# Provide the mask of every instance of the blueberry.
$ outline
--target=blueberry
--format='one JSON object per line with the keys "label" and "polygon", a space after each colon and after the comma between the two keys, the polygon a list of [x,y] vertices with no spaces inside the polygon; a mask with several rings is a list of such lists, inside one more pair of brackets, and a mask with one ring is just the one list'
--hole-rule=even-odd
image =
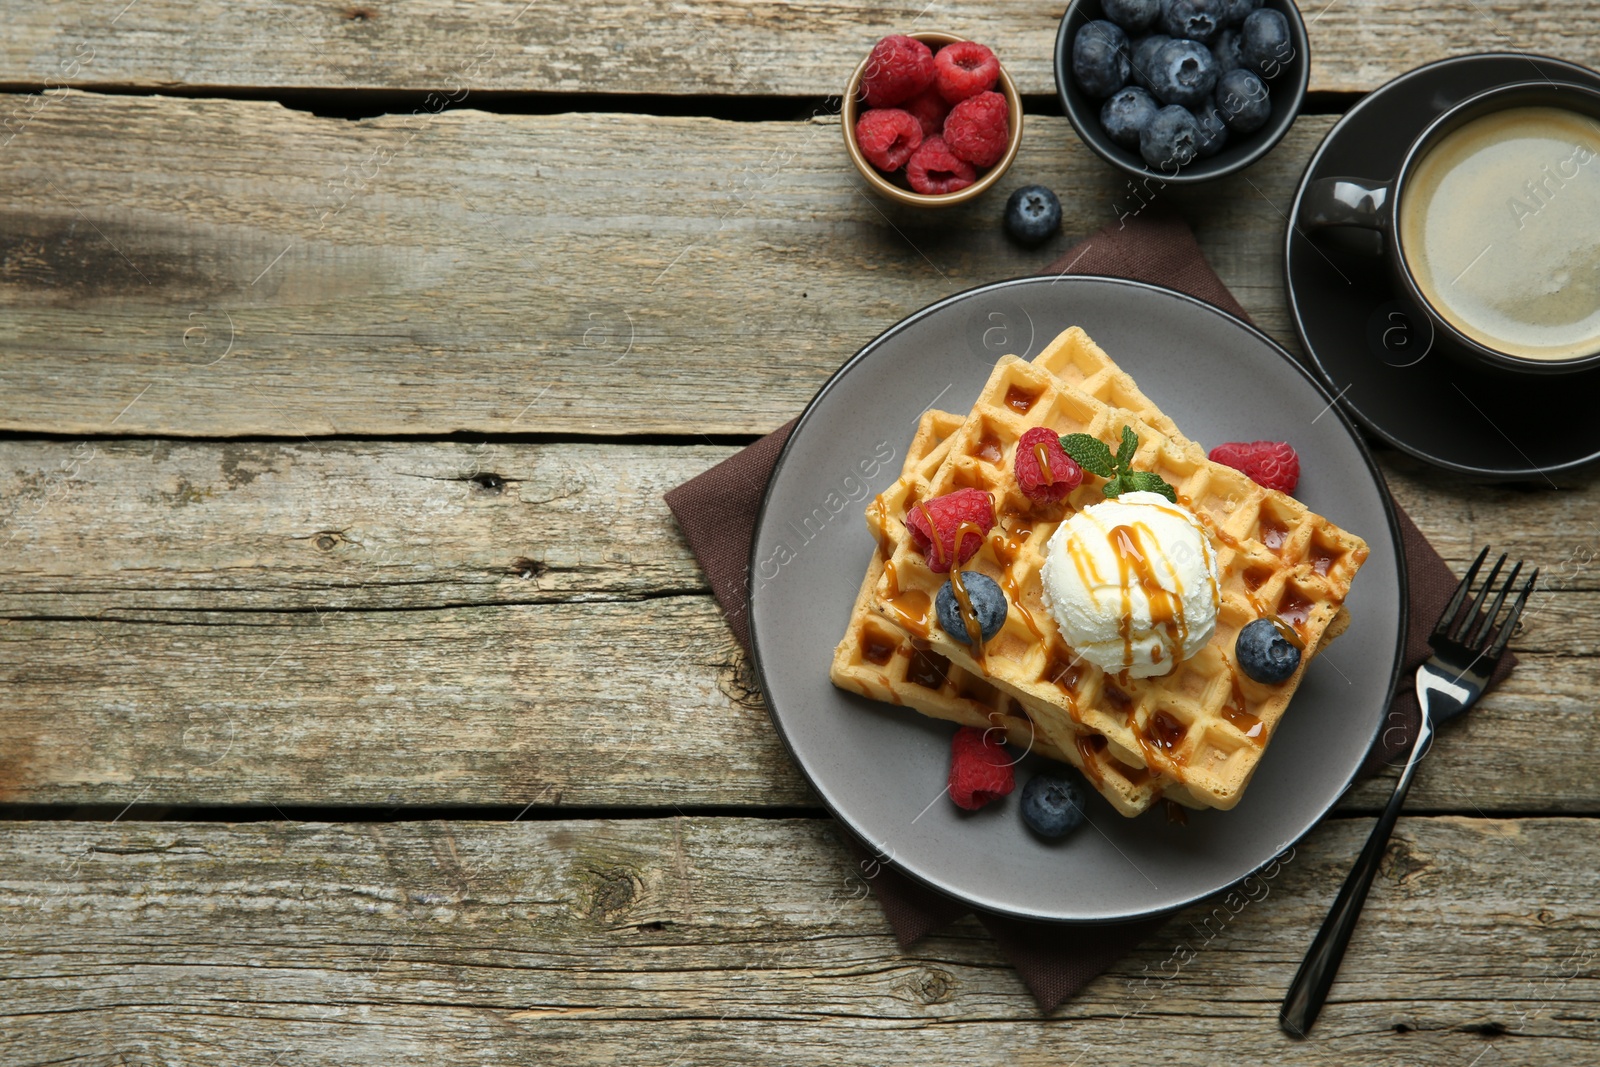
{"label": "blueberry", "polygon": [[1271,115],[1270,95],[1266,86],[1255,73],[1244,69],[1236,69],[1223,74],[1216,85],[1216,97],[1218,108],[1227,127],[1235,133],[1246,134],[1253,132],[1265,124]]}
{"label": "blueberry", "polygon": [[1077,779],[1064,774],[1040,773],[1030,778],[1023,788],[1020,805],[1021,814],[1026,824],[1036,833],[1047,838],[1060,838],[1074,830],[1084,821],[1085,791]]}
{"label": "blueberry", "polygon": [[1160,110],[1140,134],[1140,151],[1143,158],[1151,167],[1163,169],[1180,167],[1192,161],[1198,152],[1201,135],[1198,123],[1187,109],[1178,105],[1170,105]]}
{"label": "blueberry", "polygon": [[1244,65],[1268,79],[1275,77],[1294,56],[1287,19],[1280,12],[1270,9],[1261,9],[1250,14],[1243,22],[1240,34],[1240,52]]}
{"label": "blueberry", "polygon": [[1240,36],[1238,30],[1230,28],[1221,31],[1210,46],[1217,68],[1218,75],[1240,68],[1243,64],[1240,48]]}
{"label": "blueberry", "polygon": [[1166,35],[1162,34],[1153,34],[1141,38],[1133,44],[1130,55],[1133,81],[1148,91],[1152,90],[1150,75],[1155,68],[1155,56],[1158,49],[1172,39]]}
{"label": "blueberry", "polygon": [[1228,131],[1224,119],[1213,98],[1208,98],[1191,111],[1200,130],[1200,141],[1197,148],[1196,158],[1208,158],[1218,153],[1224,146],[1228,138]]}
{"label": "blueberry", "polygon": [[1287,637],[1277,620],[1269,618],[1259,618],[1246,625],[1239,633],[1236,644],[1236,656],[1239,666],[1249,678],[1265,684],[1279,684],[1291,677],[1299,665],[1301,658],[1300,648]]}
{"label": "blueberry", "polygon": [[1211,94],[1215,86],[1217,75],[1215,61],[1210,52],[1204,45],[1189,40],[1173,39],[1162,45],[1155,55],[1151,78],[1151,93],[1164,104],[1175,104],[1188,107],[1198,104]]}
{"label": "blueberry", "polygon": [[[1009,196],[1005,211],[1005,226],[1012,238],[1026,245],[1036,245],[1047,239],[1059,230],[1062,215],[1060,201],[1050,188],[1039,185],[1032,185],[1017,189]],[[969,595],[974,595],[969,579]],[[962,630],[964,637],[964,627],[957,627]]]}
{"label": "blueberry", "polygon": [[1127,36],[1117,24],[1104,20],[1095,20],[1088,23],[1078,31],[1073,45],[1072,66],[1074,75],[1085,92],[1098,99],[1108,97],[1127,83],[1130,73]]}
{"label": "blueberry", "polygon": [[[997,582],[978,572],[963,570],[961,575],[970,603],[979,623],[983,640],[987,641],[999,632],[1007,616],[1008,606],[1005,595]],[[970,639],[951,583],[947,581],[937,594],[935,601],[936,612],[941,626],[951,638],[963,644],[970,644]]]}
{"label": "blueberry", "polygon": [[1142,32],[1155,23],[1161,12],[1161,0],[1103,0],[1102,7],[1105,17],[1120,26],[1129,34]]}
{"label": "blueberry", "polygon": [[1122,89],[1107,100],[1101,111],[1101,124],[1108,136],[1119,145],[1137,150],[1141,132],[1157,114],[1159,106],[1148,92],[1136,86],[1130,86]]}
{"label": "blueberry", "polygon": [[1203,42],[1208,41],[1222,26],[1226,0],[1163,0],[1160,25],[1163,32],[1173,37]]}
{"label": "blueberry", "polygon": [[1223,25],[1238,26],[1252,12],[1262,7],[1263,0],[1225,0],[1223,11]]}

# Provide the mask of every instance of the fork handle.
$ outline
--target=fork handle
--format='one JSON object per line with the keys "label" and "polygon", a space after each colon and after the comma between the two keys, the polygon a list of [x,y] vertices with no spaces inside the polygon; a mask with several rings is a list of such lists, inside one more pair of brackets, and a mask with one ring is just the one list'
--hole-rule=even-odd
{"label": "fork handle", "polygon": [[1408,792],[1416,769],[1431,739],[1424,713],[1424,729],[1419,735],[1396,788],[1341,889],[1289,988],[1279,1012],[1280,1027],[1293,1038],[1304,1038],[1318,1017],[1333,983]]}

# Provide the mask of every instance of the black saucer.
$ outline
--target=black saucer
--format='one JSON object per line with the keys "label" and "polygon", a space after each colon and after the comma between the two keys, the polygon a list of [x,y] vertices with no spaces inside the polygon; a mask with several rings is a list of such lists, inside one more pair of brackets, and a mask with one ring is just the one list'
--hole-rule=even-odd
{"label": "black saucer", "polygon": [[[1536,478],[1600,459],[1600,420],[1594,416],[1600,397],[1600,369],[1564,375],[1518,375],[1470,362],[1442,337],[1434,338],[1425,318],[1405,306],[1380,257],[1361,254],[1359,241],[1376,241],[1376,235],[1360,231],[1324,231],[1312,238],[1291,225],[1286,248],[1286,289],[1298,334],[1317,371],[1348,413],[1377,437],[1432,464],[1486,478]],[[1297,220],[1305,190],[1317,178],[1339,176],[1386,180],[1392,177],[1411,142],[1432,119],[1461,100],[1501,84],[1546,78],[1600,87],[1600,73],[1558,59],[1501,52],[1448,59],[1414,69],[1368,95],[1331,130],[1306,169],[1290,217]]]}

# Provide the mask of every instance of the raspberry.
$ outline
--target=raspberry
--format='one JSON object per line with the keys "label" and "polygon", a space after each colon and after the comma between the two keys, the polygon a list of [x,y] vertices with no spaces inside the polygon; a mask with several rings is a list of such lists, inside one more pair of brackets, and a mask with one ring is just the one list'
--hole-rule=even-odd
{"label": "raspberry", "polygon": [[[1036,502],[1063,502],[1071,492],[1081,484],[1083,473],[1078,464],[1063,451],[1059,435],[1045,427],[1036,427],[1025,432],[1020,439],[1015,455],[1014,464],[1017,481],[1024,494]],[[1038,455],[1040,446],[1044,449],[1050,476],[1048,480],[1044,478]]]}
{"label": "raspberry", "polygon": [[969,163],[956,157],[950,150],[943,137],[937,135],[926,138],[907,163],[906,179],[916,193],[937,195],[954,192],[971,185],[977,178],[976,169]]}
{"label": "raspberry", "polygon": [[949,784],[950,795],[957,806],[967,810],[976,810],[1010,793],[1014,788],[1013,762],[1005,748],[1000,730],[987,730],[969,726],[958,729],[952,739]]}
{"label": "raspberry", "polygon": [[944,46],[934,57],[935,73],[934,86],[945,101],[953,104],[993,88],[997,81],[1000,69],[997,59],[989,48],[975,42],[957,42]]}
{"label": "raspberry", "polygon": [[945,122],[944,139],[955,156],[978,167],[994,166],[1004,155],[1009,143],[1008,104],[1003,95],[989,90],[955,104]]}
{"label": "raspberry", "polygon": [[[995,523],[992,499],[988,493],[974,488],[965,488],[910,507],[904,521],[916,546],[927,558],[931,571],[942,574],[949,570],[956,551],[956,534],[963,524],[972,524],[962,532],[958,564],[967,562],[982,546],[984,537]],[[930,527],[930,520],[938,535],[936,542]]]}
{"label": "raspberry", "polygon": [[1300,473],[1299,458],[1292,446],[1285,442],[1258,441],[1250,443],[1234,442],[1220,445],[1211,450],[1209,457],[1212,461],[1240,470],[1261,486],[1291,494],[1297,486]]}
{"label": "raspberry", "polygon": [[933,89],[929,89],[905,102],[900,106],[919,121],[924,138],[941,134],[944,121],[950,110],[950,105]]}
{"label": "raspberry", "polygon": [[932,84],[934,76],[934,62],[932,53],[928,46],[908,36],[893,35],[882,38],[873,48],[861,81],[861,94],[870,108],[896,105],[922,92]]}
{"label": "raspberry", "polygon": [[904,110],[884,108],[866,110],[858,119],[855,130],[857,142],[863,154],[874,167],[886,173],[894,172],[903,166],[923,141],[924,133],[919,121]]}

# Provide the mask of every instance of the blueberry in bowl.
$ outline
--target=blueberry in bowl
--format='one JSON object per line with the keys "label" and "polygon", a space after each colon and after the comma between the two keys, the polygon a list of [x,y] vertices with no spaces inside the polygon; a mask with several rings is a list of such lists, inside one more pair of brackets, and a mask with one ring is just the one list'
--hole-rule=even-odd
{"label": "blueberry in bowl", "polygon": [[[1166,182],[1195,184],[1236,172],[1258,161],[1280,141],[1292,125],[1305,96],[1311,67],[1304,21],[1292,0],[1071,0],[1061,21],[1054,56],[1058,96],[1079,137],[1100,157],[1153,189]],[[1187,111],[1187,121],[1172,109]]]}

